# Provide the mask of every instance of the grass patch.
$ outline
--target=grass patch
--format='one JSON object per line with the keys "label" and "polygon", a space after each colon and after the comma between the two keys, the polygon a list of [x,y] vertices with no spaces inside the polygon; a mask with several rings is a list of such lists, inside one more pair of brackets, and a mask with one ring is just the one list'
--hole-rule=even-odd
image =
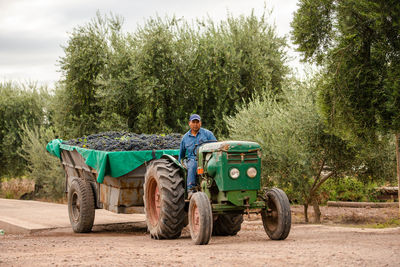
{"label": "grass patch", "polygon": [[352,227],[361,228],[381,229],[387,228],[391,228],[400,227],[400,219],[389,219],[389,220],[383,223],[372,223],[368,224],[352,225]]}
{"label": "grass patch", "polygon": [[378,223],[374,225],[373,224],[371,228],[375,228],[379,229],[386,228],[399,227],[400,225],[400,219],[391,219],[386,222],[384,223]]}
{"label": "grass patch", "polygon": [[34,191],[35,183],[32,179],[29,179],[25,177],[21,177],[23,178],[4,178],[1,180],[0,187],[0,197],[10,199],[19,199],[23,194],[28,193]]}

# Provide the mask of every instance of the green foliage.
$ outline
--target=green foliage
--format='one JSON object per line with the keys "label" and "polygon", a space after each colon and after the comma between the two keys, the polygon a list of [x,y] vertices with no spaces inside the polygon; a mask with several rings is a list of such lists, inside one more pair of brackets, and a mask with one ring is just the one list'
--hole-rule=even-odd
{"label": "green foliage", "polygon": [[96,101],[102,105],[102,111],[100,115],[100,123],[99,127],[102,131],[117,130],[125,130],[134,129],[136,125],[136,118],[144,103],[143,98],[139,97],[140,89],[135,82],[138,77],[135,67],[134,49],[129,44],[127,34],[122,34],[120,30],[114,29],[109,37],[108,60],[106,65],[102,74],[97,80],[99,86],[96,92]]}
{"label": "green foliage", "polygon": [[303,53],[304,59],[318,64],[323,68],[318,82],[318,97],[319,107],[324,120],[329,127],[328,131],[342,138],[351,142],[354,149],[358,151],[357,160],[353,168],[360,175],[359,179],[366,183],[373,181],[388,181],[393,183],[395,176],[395,153],[390,153],[390,147],[394,148],[394,139],[388,135],[400,132],[400,85],[399,81],[400,45],[400,2],[392,0],[387,1],[363,0],[346,0],[342,1],[332,0],[301,0],[297,11],[292,22],[294,43],[298,45],[298,50]]}
{"label": "green foliage", "polygon": [[98,131],[99,115],[101,111],[102,104],[97,102],[95,97],[99,85],[96,82],[98,76],[102,74],[107,63],[109,50],[108,43],[110,32],[118,31],[122,22],[118,17],[103,18],[98,12],[96,18],[86,25],[78,27],[74,29],[68,42],[64,49],[65,55],[61,57],[59,62],[63,76],[60,86],[61,87],[56,93],[59,97],[57,103],[59,109],[62,109],[62,114],[59,119],[58,123],[62,125],[67,125],[65,130],[62,134],[71,134],[69,130],[72,128],[76,137],[88,133]]}
{"label": "green foliage", "polygon": [[338,179],[333,179],[326,182],[321,188],[321,195],[326,195],[326,200],[335,201],[355,201],[353,202],[362,201],[376,201],[375,189],[378,185],[376,183],[372,182],[365,184],[355,177],[345,177]]}
{"label": "green foliage", "polygon": [[35,126],[31,128],[27,124],[21,125],[22,132],[19,135],[22,141],[21,151],[21,155],[28,163],[29,172],[28,176],[35,181],[35,188],[34,197],[43,197],[57,199],[61,198],[63,196],[65,183],[64,173],[59,160],[46,151],[46,146],[49,141],[55,138],[54,132],[52,128]]}
{"label": "green foliage", "polygon": [[142,132],[152,133],[163,132],[171,132],[181,128],[180,122],[183,112],[184,103],[183,98],[183,81],[181,76],[183,71],[183,65],[185,60],[183,56],[184,51],[189,48],[178,35],[179,25],[175,18],[163,20],[158,18],[148,20],[144,27],[140,27],[134,34],[130,35],[128,41],[131,47],[135,47],[134,56],[135,66],[134,73],[137,78],[133,86],[140,89],[136,96],[132,98],[133,105],[137,106],[136,114],[136,118],[129,118],[133,122],[133,129],[138,129]]}
{"label": "green foliage", "polygon": [[299,51],[303,52],[304,58],[321,64],[325,70],[321,84],[320,100],[325,119],[329,124],[333,132],[345,138],[363,142],[370,140],[374,141],[376,137],[376,130],[385,133],[395,133],[400,131],[400,102],[399,71],[398,64],[400,60],[400,5],[398,1],[353,0],[337,1],[302,0],[292,22],[294,42],[299,45]]}
{"label": "green foliage", "polygon": [[122,21],[118,18],[98,15],[90,24],[75,28],[65,49],[65,55],[60,62],[64,78],[55,94],[59,110],[55,117],[55,123],[62,137],[80,136],[102,130],[126,130],[145,133],[174,132],[186,132],[189,113],[200,113],[205,126],[220,136],[227,134],[227,128],[222,116],[236,114],[235,104],[246,102],[255,93],[259,93],[265,90],[266,86],[274,93],[279,92],[288,70],[285,64],[285,39],[277,37],[275,29],[266,22],[269,12],[259,17],[253,15],[234,18],[229,14],[226,20],[215,24],[211,19],[198,21],[191,25],[182,19],[170,18],[151,18],[133,33],[125,33],[121,31]]}
{"label": "green foliage", "polygon": [[362,143],[356,147],[357,151],[357,159],[354,164],[355,172],[357,175],[357,179],[366,184],[374,182],[382,184],[386,184],[397,185],[396,172],[396,156],[393,151],[394,145],[394,140],[393,136],[388,134],[389,135],[379,136],[374,142],[366,143]]}
{"label": "green foliage", "polygon": [[354,152],[347,144],[337,137],[326,133],[326,127],[317,111],[315,84],[311,81],[307,83],[289,82],[283,87],[283,95],[279,98],[268,95],[258,96],[245,107],[239,108],[239,112],[233,117],[226,118],[230,133],[230,137],[234,139],[246,139],[258,142],[263,148],[263,175],[267,183],[274,183],[288,190],[290,198],[306,204],[314,197],[319,187],[318,183],[323,180],[324,175],[329,175],[339,176],[349,169],[354,158]]}
{"label": "green foliage", "polygon": [[189,103],[193,105],[194,110],[203,115],[204,119],[212,125],[211,129],[215,131],[218,136],[227,134],[225,121],[222,116],[233,116],[236,112],[236,107],[248,102],[253,95],[268,90],[271,95],[281,91],[283,82],[287,73],[287,68],[284,64],[286,43],[284,39],[277,37],[274,27],[270,26],[266,21],[268,13],[265,13],[262,17],[258,18],[252,14],[247,17],[234,18],[229,16],[227,20],[217,25],[210,21],[200,22],[205,34],[199,34],[194,61],[188,76],[191,83],[186,94],[193,97]]}
{"label": "green foliage", "polygon": [[333,22],[334,0],[309,0],[307,1],[301,1],[291,24],[293,31],[292,30],[294,44],[299,45],[298,50],[303,53],[306,60],[321,62],[325,51],[328,48],[332,41],[333,36]]}
{"label": "green foliage", "polygon": [[374,228],[379,229],[398,227],[400,226],[400,220],[398,219],[391,219],[384,223],[378,223],[374,225],[367,225],[366,227]]}
{"label": "green foliage", "polygon": [[23,123],[31,127],[38,125],[43,125],[47,123],[49,118],[46,107],[48,98],[48,91],[44,88],[38,88],[34,83],[27,86],[8,83],[0,83],[0,170],[0,176],[15,176],[22,175],[24,171],[26,163],[24,159],[20,157],[21,146],[22,142],[19,134],[20,130],[19,124]]}

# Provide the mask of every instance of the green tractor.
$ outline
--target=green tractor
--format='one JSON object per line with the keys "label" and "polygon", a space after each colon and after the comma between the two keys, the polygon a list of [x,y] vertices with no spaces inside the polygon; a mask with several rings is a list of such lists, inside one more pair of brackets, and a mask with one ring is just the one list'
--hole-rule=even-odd
{"label": "green tractor", "polygon": [[186,189],[186,168],[172,156],[166,155],[158,160],[153,160],[147,168],[144,185],[144,204],[148,229],[152,238],[159,239],[171,239],[179,237],[183,228],[188,224],[192,240],[199,245],[208,244],[212,235],[236,235],[241,228],[244,214],[261,213],[264,229],[271,240],[283,240],[287,238],[291,227],[291,214],[289,201],[285,193],[276,187],[261,193],[261,146],[255,142],[235,141],[223,141],[203,144],[197,150],[198,170],[198,191],[189,198]]}

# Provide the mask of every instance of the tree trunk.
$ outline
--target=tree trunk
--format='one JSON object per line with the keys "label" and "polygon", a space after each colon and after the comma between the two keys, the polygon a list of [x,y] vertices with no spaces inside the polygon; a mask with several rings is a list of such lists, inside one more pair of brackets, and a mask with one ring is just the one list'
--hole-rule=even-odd
{"label": "tree trunk", "polygon": [[398,186],[398,190],[399,208],[399,219],[400,217],[400,156],[399,145],[400,133],[397,133],[396,136],[396,152],[397,166],[397,170]]}
{"label": "tree trunk", "polygon": [[308,223],[309,222],[308,217],[308,203],[305,203],[304,205],[304,209],[305,223]]}
{"label": "tree trunk", "polygon": [[314,223],[321,223],[321,214],[319,206],[318,201],[314,200],[313,202],[314,216],[315,216],[314,219]]}

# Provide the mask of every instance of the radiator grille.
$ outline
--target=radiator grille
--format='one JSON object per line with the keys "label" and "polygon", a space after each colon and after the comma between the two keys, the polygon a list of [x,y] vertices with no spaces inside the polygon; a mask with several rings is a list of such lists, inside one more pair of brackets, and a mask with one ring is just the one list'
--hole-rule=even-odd
{"label": "radiator grille", "polygon": [[257,163],[258,161],[258,157],[257,152],[238,153],[230,152],[231,153],[227,153],[228,164],[229,163],[235,164],[246,163]]}

